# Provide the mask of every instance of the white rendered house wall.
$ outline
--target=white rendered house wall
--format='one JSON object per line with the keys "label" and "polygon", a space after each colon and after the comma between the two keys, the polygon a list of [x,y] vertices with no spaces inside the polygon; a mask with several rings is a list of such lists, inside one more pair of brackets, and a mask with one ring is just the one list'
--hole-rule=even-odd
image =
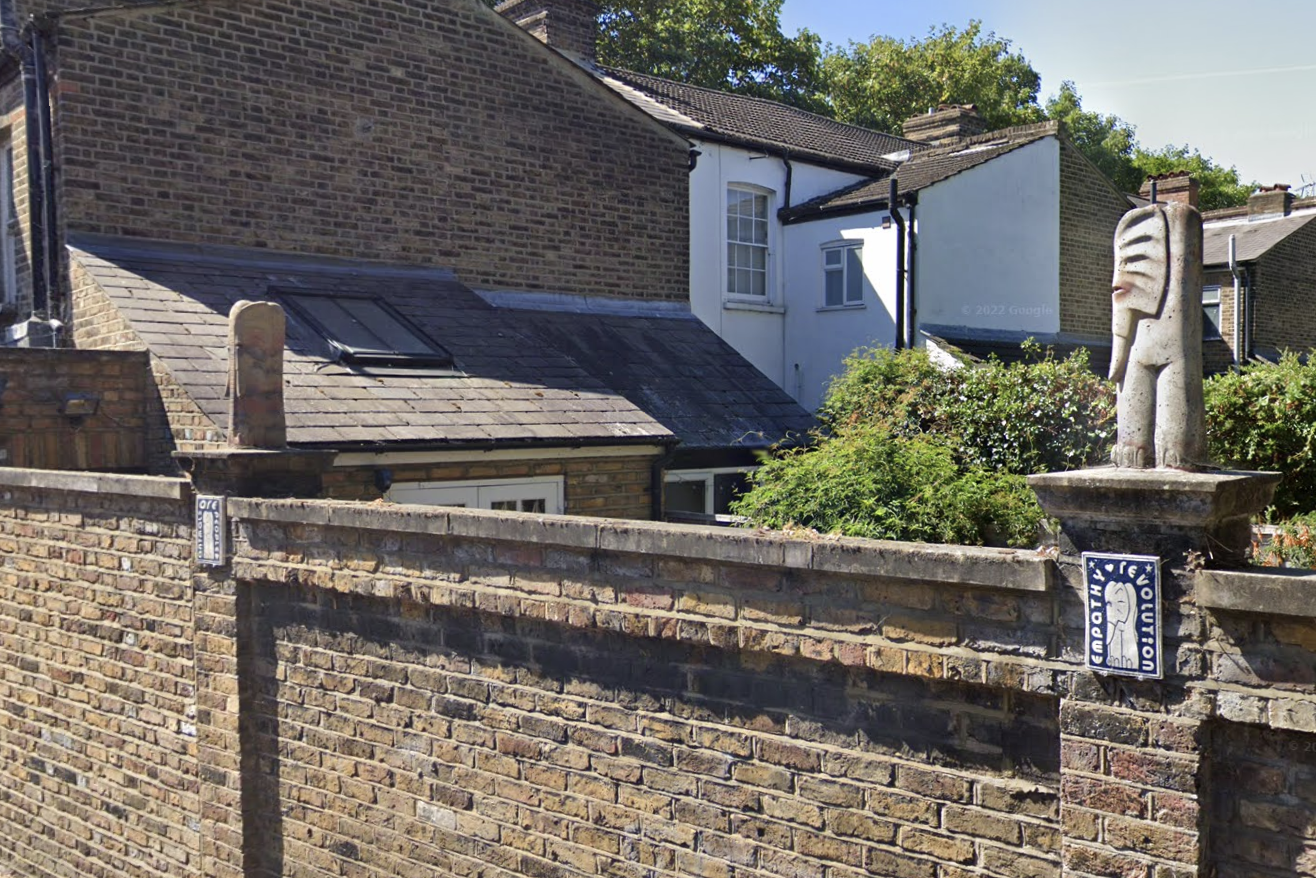
{"label": "white rendered house wall", "polygon": [[916,260],[917,323],[999,330],[1019,330],[1049,333],[1059,332],[1060,143],[1052,137],[1029,144],[920,191],[917,205],[918,245]]}
{"label": "white rendered house wall", "polygon": [[[824,219],[787,226],[786,312],[786,365],[789,382],[785,389],[804,407],[812,412],[819,406],[831,378],[842,371],[844,358],[859,347],[893,346],[895,327],[896,257],[897,228],[882,229],[883,219],[889,212],[882,210],[864,214]],[[825,254],[830,251],[855,249],[863,273],[857,302],[843,292],[828,299],[826,274],[829,270]],[[848,271],[841,274],[848,283]]]}
{"label": "white rendered house wall", "polygon": [[[793,379],[787,367],[785,351],[785,316],[790,307],[785,293],[787,266],[783,229],[775,214],[787,204],[786,167],[781,157],[711,142],[696,143],[701,154],[690,178],[690,292],[692,312],[774,382],[790,392]],[[767,220],[766,279],[762,293],[737,294],[728,290],[728,188],[734,188],[762,197]],[[861,180],[859,175],[834,171],[794,160],[790,190],[791,203],[798,203]]]}

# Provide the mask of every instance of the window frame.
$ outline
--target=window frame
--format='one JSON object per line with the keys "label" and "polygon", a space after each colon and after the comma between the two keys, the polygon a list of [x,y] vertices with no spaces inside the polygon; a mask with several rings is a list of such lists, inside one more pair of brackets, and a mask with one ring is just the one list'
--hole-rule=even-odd
{"label": "window frame", "polygon": [[[1223,339],[1223,331],[1220,324],[1223,314],[1222,300],[1223,290],[1222,285],[1205,285],[1202,290],[1201,301],[1203,312],[1203,340],[1218,340]],[[1208,320],[1207,315],[1213,308],[1215,313],[1215,320]],[[1209,300],[1208,296],[1213,293],[1214,301]]]}
{"label": "window frame", "polygon": [[[775,194],[773,190],[755,184],[743,182],[727,182],[723,188],[722,225],[722,290],[724,301],[735,303],[773,304],[775,300],[773,293],[774,272],[772,263],[774,255],[773,209]],[[731,192],[739,192],[763,199],[764,211],[762,219],[765,231],[763,244],[733,238],[728,227],[731,217]],[[738,265],[733,269],[732,247],[760,248],[763,254],[763,293],[743,292],[733,288],[733,271],[741,270]],[[756,272],[760,270],[750,266],[742,270]],[[750,221],[758,221],[758,216],[752,216]]]}
{"label": "window frame", "polygon": [[[859,240],[841,239],[820,244],[820,256],[823,275],[822,298],[818,311],[836,311],[863,308],[867,305],[865,296],[867,280],[862,262],[863,258],[864,242]],[[830,304],[827,299],[827,282],[829,273],[840,272],[842,301],[838,304]],[[850,257],[852,253],[857,260],[858,280],[857,286],[858,298],[850,300],[850,285],[851,275]],[[829,267],[827,263],[829,253],[841,253],[841,261],[839,266]]]}
{"label": "window frame", "polygon": [[519,507],[528,502],[543,501],[543,512],[532,512],[527,514],[565,514],[565,477],[560,475],[502,479],[402,482],[394,483],[385,494],[385,499],[404,505],[417,505],[459,507],[492,510],[495,502],[517,501]]}
{"label": "window frame", "polygon": [[[446,348],[433,339],[395,307],[380,296],[366,293],[329,293],[315,290],[271,289],[267,294],[319,335],[329,345],[339,363],[357,366],[382,366],[423,367],[450,369],[454,368],[454,358]],[[338,305],[347,317],[358,324],[368,333],[378,338],[379,334],[340,305],[345,300],[368,303],[379,310],[383,316],[411,335],[420,346],[427,347],[428,351],[407,351],[383,348],[371,349],[355,346],[341,339],[305,300],[317,300]]]}
{"label": "window frame", "polygon": [[[663,507],[664,517],[670,520],[732,522],[740,519],[727,513],[714,512],[716,479],[719,475],[751,473],[759,467],[752,466],[736,466],[693,469],[665,470],[663,479],[664,497]],[[666,501],[666,489],[668,484],[688,484],[702,481],[704,485],[704,511],[701,513],[682,511],[673,512],[668,509]]]}

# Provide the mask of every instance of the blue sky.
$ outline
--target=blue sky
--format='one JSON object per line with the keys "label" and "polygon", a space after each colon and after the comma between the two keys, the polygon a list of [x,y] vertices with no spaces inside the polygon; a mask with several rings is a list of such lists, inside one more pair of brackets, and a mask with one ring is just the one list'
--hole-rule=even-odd
{"label": "blue sky", "polygon": [[832,43],[867,40],[874,33],[906,38],[926,36],[929,28],[944,22],[962,27],[974,17],[1025,55],[1042,76],[1042,98],[1057,91],[1063,79],[1074,80],[1086,109],[1115,114],[1136,126],[1140,142],[1148,148],[1187,143],[1224,166],[1234,165],[1245,180],[1316,187],[1316,29],[1316,3],[1257,0],[1247,3],[1201,0],[1191,4],[1122,0],[1069,3],[1052,0],[1005,0],[971,3],[954,0],[783,0],[782,29],[789,34],[805,26]]}

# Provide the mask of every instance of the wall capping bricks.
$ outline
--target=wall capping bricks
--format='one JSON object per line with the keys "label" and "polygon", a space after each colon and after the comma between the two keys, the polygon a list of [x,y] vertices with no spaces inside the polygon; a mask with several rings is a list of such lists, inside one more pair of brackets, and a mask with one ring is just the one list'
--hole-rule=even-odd
{"label": "wall capping bricks", "polygon": [[107,495],[115,495],[168,500],[186,500],[190,494],[190,486],[186,479],[150,476],[126,475],[0,467],[0,486],[7,487],[28,488]]}
{"label": "wall capping bricks", "polygon": [[1198,572],[1196,585],[1198,602],[1203,606],[1216,609],[1299,617],[1316,617],[1316,574],[1306,570],[1276,570],[1265,572],[1234,570],[1204,570]]}
{"label": "wall capping bricks", "polygon": [[946,583],[981,588],[1044,593],[1052,588],[1054,561],[1043,552],[825,537],[805,539],[795,535],[700,526],[575,517],[509,514],[457,508],[450,509],[308,500],[229,499],[229,509],[232,519],[464,537],[712,561],[744,565],[779,567],[911,581]]}

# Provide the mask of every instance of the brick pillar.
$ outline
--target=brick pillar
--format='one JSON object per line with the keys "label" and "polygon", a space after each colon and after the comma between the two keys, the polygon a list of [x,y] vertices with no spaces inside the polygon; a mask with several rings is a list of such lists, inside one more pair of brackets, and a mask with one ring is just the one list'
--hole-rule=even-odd
{"label": "brick pillar", "polygon": [[1250,543],[1250,517],[1268,505],[1279,476],[1265,473],[1206,473],[1105,468],[1030,477],[1045,511],[1060,520],[1060,568],[1064,581],[1060,594],[1065,660],[1085,666],[1087,611],[1082,552],[1093,552],[1160,557],[1163,680],[1079,670],[1072,673],[1060,705],[1062,861],[1064,878],[1211,878],[1214,874],[1209,841],[1209,736],[1204,726],[1213,709],[1211,696],[1191,684],[1204,675],[1204,627],[1194,594],[1198,567],[1238,564]]}

